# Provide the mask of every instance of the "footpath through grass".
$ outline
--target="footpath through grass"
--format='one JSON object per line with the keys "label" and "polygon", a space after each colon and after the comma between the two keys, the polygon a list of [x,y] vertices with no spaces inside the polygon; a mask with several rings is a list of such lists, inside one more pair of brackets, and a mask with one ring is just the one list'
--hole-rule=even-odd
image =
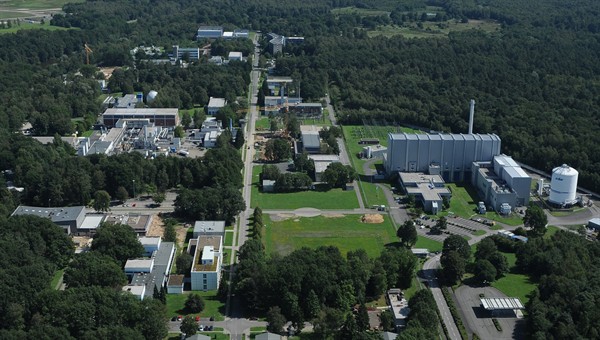
{"label": "footpath through grass", "polygon": [[277,253],[284,255],[303,247],[316,248],[320,246],[337,246],[344,256],[349,251],[363,248],[370,257],[377,257],[386,244],[390,244],[397,241],[394,228],[386,214],[384,223],[378,224],[367,224],[360,221],[361,215],[348,215],[336,217],[327,217],[321,216],[310,218],[291,218],[279,221],[273,221],[269,215],[265,215],[265,244],[267,253]]}
{"label": "footpath through grass", "polygon": [[358,208],[359,206],[356,194],[354,190],[350,190],[346,191],[338,188],[325,191],[315,190],[311,190],[287,193],[264,193],[259,190],[259,176],[262,170],[262,166],[253,166],[253,182],[251,196],[251,208],[258,206],[263,210],[274,209],[291,210],[306,207],[310,207],[320,209],[351,209]]}

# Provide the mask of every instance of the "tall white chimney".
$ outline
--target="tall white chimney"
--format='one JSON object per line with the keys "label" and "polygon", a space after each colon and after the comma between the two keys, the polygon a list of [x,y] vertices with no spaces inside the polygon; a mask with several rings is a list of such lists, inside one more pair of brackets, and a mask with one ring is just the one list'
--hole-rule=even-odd
{"label": "tall white chimney", "polygon": [[471,99],[470,102],[470,112],[469,123],[468,134],[473,134],[473,126],[474,116],[475,100]]}

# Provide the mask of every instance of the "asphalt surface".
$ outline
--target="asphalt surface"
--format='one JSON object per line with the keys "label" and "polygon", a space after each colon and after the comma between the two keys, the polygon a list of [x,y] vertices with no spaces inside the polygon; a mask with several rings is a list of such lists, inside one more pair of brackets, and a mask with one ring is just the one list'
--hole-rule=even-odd
{"label": "asphalt surface", "polygon": [[495,316],[501,326],[502,331],[498,331],[493,324],[491,314],[483,309],[480,302],[480,294],[484,294],[485,298],[493,298],[508,297],[494,287],[475,287],[464,285],[455,290],[455,295],[457,302],[457,307],[467,328],[474,332],[482,339],[523,339],[525,335],[524,332],[525,320],[521,318],[516,318],[513,312],[508,312],[502,316],[501,315]]}

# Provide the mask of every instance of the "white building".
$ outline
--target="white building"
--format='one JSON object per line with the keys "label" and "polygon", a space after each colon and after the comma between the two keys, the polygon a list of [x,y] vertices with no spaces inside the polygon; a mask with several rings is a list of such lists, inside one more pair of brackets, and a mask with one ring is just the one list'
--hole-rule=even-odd
{"label": "white building", "polygon": [[138,297],[142,301],[146,292],[146,287],[143,285],[137,285],[139,286],[133,285],[127,285],[122,287],[122,291],[133,295]]}
{"label": "white building", "polygon": [[204,291],[217,289],[219,284],[221,272],[222,260],[223,256],[222,251],[222,236],[199,236],[194,242],[190,242],[190,248],[188,251],[195,246],[194,254],[191,272],[191,289]]}
{"label": "white building", "polygon": [[167,284],[167,293],[170,294],[183,294],[184,280],[184,275],[169,275],[168,281]]}
{"label": "white building", "polygon": [[139,237],[139,241],[142,245],[144,247],[145,253],[146,256],[150,256],[153,252],[157,251],[160,247],[161,242],[161,238],[159,237],[149,237],[143,236],[145,237]]}
{"label": "white building", "polygon": [[400,329],[406,327],[406,320],[410,312],[410,308],[408,306],[408,301],[404,297],[403,292],[399,289],[395,288],[387,291],[387,296],[386,294],[387,301],[391,308],[393,313],[396,329]]}
{"label": "white building", "polygon": [[207,114],[210,115],[216,115],[220,109],[226,106],[227,105],[227,101],[223,98],[218,98],[210,97],[209,102],[207,108]]}
{"label": "white building", "polygon": [[200,236],[220,236],[224,237],[225,229],[225,221],[196,221],[194,225],[193,234],[193,238],[196,238]]}
{"label": "white building", "polygon": [[243,56],[242,52],[231,51],[233,52],[229,52],[228,56],[228,60],[231,61],[243,61]]}

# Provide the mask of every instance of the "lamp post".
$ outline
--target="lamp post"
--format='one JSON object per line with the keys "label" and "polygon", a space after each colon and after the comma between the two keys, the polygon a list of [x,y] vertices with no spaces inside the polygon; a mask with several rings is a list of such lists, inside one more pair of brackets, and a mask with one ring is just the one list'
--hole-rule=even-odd
{"label": "lamp post", "polygon": [[133,198],[135,198],[135,179],[132,180],[133,188]]}

